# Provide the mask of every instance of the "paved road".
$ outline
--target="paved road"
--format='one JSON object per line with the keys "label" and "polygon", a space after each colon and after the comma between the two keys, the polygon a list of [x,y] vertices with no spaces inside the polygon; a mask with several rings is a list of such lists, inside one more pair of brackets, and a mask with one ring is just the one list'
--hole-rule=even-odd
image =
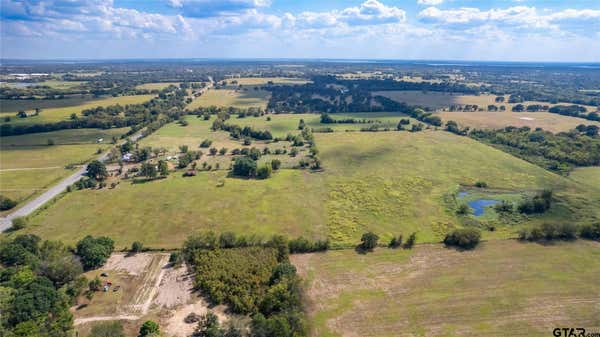
{"label": "paved road", "polygon": [[[19,208],[5,217],[0,217],[0,232],[6,231],[12,227],[12,220],[19,217],[27,216],[53,198],[66,190],[67,187],[73,184],[84,176],[86,170],[86,166],[80,168],[74,173],[57,184],[42,194]],[[142,135],[141,132],[130,136],[129,140],[136,142]],[[104,162],[108,157],[108,152],[102,155],[97,159]]]}

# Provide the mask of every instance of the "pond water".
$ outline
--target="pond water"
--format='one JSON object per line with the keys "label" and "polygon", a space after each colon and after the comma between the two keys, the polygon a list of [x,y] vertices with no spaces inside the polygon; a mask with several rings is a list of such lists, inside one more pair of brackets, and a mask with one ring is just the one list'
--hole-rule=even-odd
{"label": "pond water", "polygon": [[500,202],[498,200],[482,199],[478,199],[473,201],[468,202],[468,204],[473,210],[473,214],[476,216],[480,216],[484,213],[485,209],[485,207],[494,205]]}
{"label": "pond water", "polygon": [[[483,215],[484,212],[486,207],[494,205],[500,202],[501,201],[496,200],[486,199],[475,199],[477,200],[469,201],[467,205],[473,209],[473,213],[475,216],[479,216]],[[462,199],[462,198],[466,197],[469,193],[464,191],[460,191],[457,196]]]}

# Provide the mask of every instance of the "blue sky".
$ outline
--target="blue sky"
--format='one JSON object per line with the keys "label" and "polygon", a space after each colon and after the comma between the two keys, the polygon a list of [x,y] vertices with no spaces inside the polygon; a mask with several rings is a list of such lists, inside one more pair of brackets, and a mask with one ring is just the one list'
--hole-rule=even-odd
{"label": "blue sky", "polygon": [[59,58],[349,58],[533,61],[571,61],[600,62],[600,0],[497,0],[491,1],[459,0],[218,0],[0,0],[1,45],[0,56],[6,58],[50,59]]}

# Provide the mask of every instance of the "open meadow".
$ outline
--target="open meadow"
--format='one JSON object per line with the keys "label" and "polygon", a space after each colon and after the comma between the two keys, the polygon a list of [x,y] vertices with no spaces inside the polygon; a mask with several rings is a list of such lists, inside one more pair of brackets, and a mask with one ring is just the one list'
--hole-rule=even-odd
{"label": "open meadow", "polygon": [[[85,101],[77,105],[73,105],[43,109],[39,115],[34,116],[32,110],[26,110],[29,116],[26,118],[20,118],[16,116],[16,111],[10,112],[4,112],[0,113],[0,123],[8,123],[16,125],[27,124],[48,123],[57,122],[63,120],[68,120],[73,113],[79,116],[82,110],[94,108],[100,106],[104,107],[118,104],[122,105],[143,103],[153,98],[155,95],[135,95],[133,96],[127,96],[109,97]],[[32,103],[30,104],[31,109],[35,109],[36,105]],[[15,105],[17,107],[17,111],[26,108]],[[5,120],[6,116],[11,119],[7,122]],[[52,100],[56,101],[60,102],[60,100]]]}
{"label": "open meadow", "polygon": [[235,81],[237,85],[248,86],[260,86],[265,85],[270,83],[278,85],[301,85],[310,82],[309,80],[300,78],[271,77],[233,77],[224,80],[227,81],[228,85],[232,85],[232,82]]}
{"label": "open meadow", "polygon": [[[329,238],[335,248],[355,245],[364,231],[372,230],[385,239],[398,234],[416,231],[418,242],[439,242],[450,229],[461,226],[464,221],[455,214],[457,203],[454,197],[463,186],[471,186],[477,181],[486,181],[491,189],[499,189],[509,193],[531,193],[546,188],[552,188],[559,199],[553,211],[544,215],[525,219],[526,223],[543,221],[547,219],[572,219],[571,197],[585,191],[586,187],[468,138],[440,131],[414,132],[389,132],[338,132],[315,135],[324,168],[322,172],[294,169],[282,169],[267,180],[249,180],[227,177],[227,171],[200,172],[196,177],[183,178],[180,171],[165,179],[143,183],[121,182],[115,189],[85,190],[68,193],[49,207],[31,217],[28,232],[71,243],[87,234],[112,236],[120,245],[128,245],[137,239],[154,248],[177,248],[192,231],[210,229],[218,231],[230,230],[239,233],[268,235],[282,233],[292,236],[303,235],[314,238]],[[202,125],[209,122],[195,119],[186,127],[170,124],[146,139],[144,145],[161,144],[166,147],[169,140],[174,146],[186,142],[174,140],[185,130],[189,139],[198,142],[205,137]],[[495,232],[484,231],[484,238],[514,237],[519,226],[496,224]],[[596,206],[592,200],[577,205],[587,212]]]}
{"label": "open meadow", "polygon": [[244,109],[252,107],[265,109],[268,102],[270,93],[267,91],[251,88],[246,88],[242,89],[210,89],[204,92],[201,96],[194,99],[187,107],[188,109],[192,110],[198,107],[211,107],[209,106],[226,107],[231,106]]}
{"label": "open meadow", "polygon": [[[105,130],[89,129],[65,130],[43,133],[4,137],[0,139],[0,194],[16,201],[21,202],[39,194],[72,172],[64,166],[75,164],[82,164],[97,155],[98,149],[106,149],[110,146],[111,138],[119,136],[127,132],[128,128]],[[47,145],[50,139],[55,145]],[[103,139],[103,143],[98,143],[98,139]]]}
{"label": "open meadow", "polygon": [[155,90],[161,90],[171,85],[178,86],[179,86],[180,82],[157,82],[155,83],[146,83],[139,85],[138,85],[134,88],[138,89]]}
{"label": "open meadow", "polygon": [[499,129],[508,126],[522,127],[526,126],[534,129],[538,127],[554,133],[559,132],[565,132],[573,129],[581,124],[600,126],[600,122],[592,121],[574,117],[561,115],[547,112],[515,112],[507,110],[505,111],[474,111],[470,112],[458,111],[451,112],[447,111],[438,112],[437,115],[445,121],[454,120],[462,127],[467,127],[481,129]]}
{"label": "open meadow", "polygon": [[326,337],[341,336],[512,336],[549,336],[556,327],[585,327],[590,331],[597,331],[600,327],[598,298],[600,290],[596,272],[600,267],[600,244],[592,241],[583,241],[545,245],[507,240],[485,242],[473,251],[461,252],[438,245],[420,245],[410,250],[379,249],[366,255],[347,250],[323,253],[292,255],[291,259],[305,280],[309,315],[312,326],[312,336]]}

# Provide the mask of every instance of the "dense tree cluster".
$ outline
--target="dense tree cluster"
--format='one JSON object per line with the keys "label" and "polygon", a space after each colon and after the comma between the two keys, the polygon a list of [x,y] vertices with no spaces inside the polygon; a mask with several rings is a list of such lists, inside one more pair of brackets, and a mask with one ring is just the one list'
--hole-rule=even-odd
{"label": "dense tree cluster", "polygon": [[589,136],[576,130],[554,134],[540,129],[532,130],[528,127],[507,127],[499,130],[474,130],[469,133],[470,137],[499,148],[516,156],[551,170],[561,172],[568,172],[573,166],[595,166],[600,165],[600,136]]}
{"label": "dense tree cluster", "polygon": [[[144,126],[151,126],[155,129],[165,123],[165,120],[170,121],[178,118],[182,112],[185,104],[183,99],[186,95],[185,91],[171,88],[167,88],[162,91],[159,96],[144,103],[127,105],[123,107],[119,105],[85,110],[86,115],[66,121],[62,121],[54,123],[16,125],[5,123],[0,126],[0,136],[6,136],[53,131],[64,129],[95,128],[100,128],[104,129],[131,126],[138,130]],[[163,122],[159,122],[162,118]]]}
{"label": "dense tree cluster", "polygon": [[250,336],[305,336],[306,332],[301,301],[301,285],[294,266],[289,263],[288,255],[289,251],[287,239],[278,235],[260,245],[223,249],[222,246],[230,247],[240,240],[230,233],[218,236],[213,233],[206,233],[188,239],[184,245],[183,250],[196,275],[196,286],[204,291],[214,303],[227,303],[233,312],[252,315]]}
{"label": "dense tree cluster", "polygon": [[35,235],[17,235],[13,240],[4,239],[0,243],[0,311],[2,315],[0,322],[0,335],[9,337],[28,336],[53,337],[70,336],[73,329],[73,319],[69,309],[74,298],[78,296],[86,285],[86,280],[81,275],[83,269],[78,257],[74,255],[68,248],[58,241],[43,241]]}

